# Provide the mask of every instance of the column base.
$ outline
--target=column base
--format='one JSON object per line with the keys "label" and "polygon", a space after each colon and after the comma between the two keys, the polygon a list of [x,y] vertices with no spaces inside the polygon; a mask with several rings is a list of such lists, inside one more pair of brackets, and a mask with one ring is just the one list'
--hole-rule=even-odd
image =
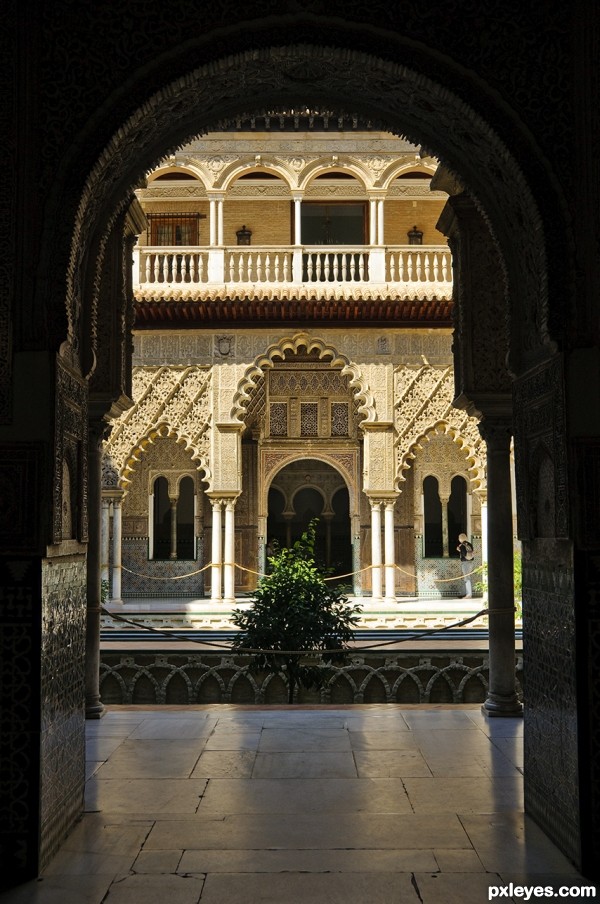
{"label": "column base", "polygon": [[111,598],[108,602],[108,603],[111,607],[122,608],[124,607],[124,603],[122,599]]}
{"label": "column base", "polygon": [[504,696],[495,694],[491,694],[482,705],[481,710],[483,714],[489,717],[523,717],[523,706],[515,695]]}
{"label": "column base", "polygon": [[85,711],[85,719],[99,719],[103,717],[106,713],[106,709],[100,700],[93,703],[86,704]]}

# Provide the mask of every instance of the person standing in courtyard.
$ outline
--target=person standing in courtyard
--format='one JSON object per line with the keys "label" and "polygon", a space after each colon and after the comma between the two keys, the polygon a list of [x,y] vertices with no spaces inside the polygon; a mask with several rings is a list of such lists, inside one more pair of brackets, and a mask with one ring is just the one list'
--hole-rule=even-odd
{"label": "person standing in courtyard", "polygon": [[466,534],[462,533],[458,536],[459,543],[457,550],[460,557],[461,569],[465,584],[465,593],[463,598],[472,599],[472,587],[471,576],[473,569],[472,563],[474,558],[474,552],[472,544],[470,543]]}

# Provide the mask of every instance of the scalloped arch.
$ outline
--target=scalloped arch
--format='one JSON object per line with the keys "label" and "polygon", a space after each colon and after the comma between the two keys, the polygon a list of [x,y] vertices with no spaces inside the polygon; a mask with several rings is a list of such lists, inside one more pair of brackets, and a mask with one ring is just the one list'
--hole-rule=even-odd
{"label": "scalloped arch", "polygon": [[285,338],[272,345],[247,368],[234,395],[231,413],[232,419],[241,423],[245,414],[246,406],[250,398],[250,392],[256,385],[257,378],[267,369],[273,367],[275,358],[283,359],[287,350],[296,354],[300,348],[306,348],[308,353],[317,349],[320,359],[331,357],[331,366],[341,366],[343,375],[350,375],[350,385],[358,402],[358,409],[366,422],[375,422],[377,418],[374,398],[358,366],[352,363],[334,347],[318,337],[313,337],[304,331]]}
{"label": "scalloped arch", "polygon": [[474,491],[484,488],[486,484],[485,453],[485,444],[483,440],[477,448],[462,434],[458,428],[447,421],[440,420],[430,426],[418,436],[414,438],[402,457],[399,472],[396,478],[396,488],[400,490],[400,485],[405,479],[403,472],[409,469],[419,450],[424,442],[429,442],[434,435],[449,435],[457,446],[462,450],[467,450],[468,475]]}
{"label": "scalloped arch", "polygon": [[126,491],[131,480],[130,475],[135,473],[136,465],[146,453],[148,446],[153,444],[155,438],[174,438],[178,444],[183,444],[187,452],[192,451],[192,461],[197,462],[197,470],[202,471],[204,475],[203,480],[208,482],[211,478],[211,472],[208,462],[199,449],[188,438],[164,421],[155,425],[141,437],[140,437],[118,469],[118,485]]}

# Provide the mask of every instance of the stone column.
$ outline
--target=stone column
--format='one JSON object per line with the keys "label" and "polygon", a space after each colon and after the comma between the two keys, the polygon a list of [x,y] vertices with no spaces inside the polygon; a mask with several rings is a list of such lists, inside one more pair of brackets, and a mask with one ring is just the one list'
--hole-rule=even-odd
{"label": "stone column", "polygon": [[487,446],[488,547],[489,662],[489,683],[488,696],[482,707],[483,712],[489,716],[514,716],[522,713],[522,707],[518,700],[515,682],[515,635],[512,520],[510,468],[510,446],[512,427],[510,418],[485,418],[479,423],[479,430]]}
{"label": "stone column", "polygon": [[222,500],[218,499],[212,499],[212,539],[211,598],[218,601],[222,600],[221,577],[222,564],[221,560],[222,538],[222,523],[221,514]]}
{"label": "stone column", "polygon": [[216,245],[217,228],[216,219],[216,202],[214,198],[209,199],[209,244],[211,247]]}
{"label": "stone column", "polygon": [[354,573],[353,580],[353,589],[354,595],[358,597],[362,596],[361,550],[361,534],[360,515],[352,515],[352,543],[353,569]]}
{"label": "stone column", "polygon": [[105,709],[100,699],[99,684],[100,651],[101,599],[102,518],[103,510],[101,503],[102,465],[102,442],[105,425],[91,424],[89,428],[88,445],[88,499],[89,509],[87,563],[87,583],[85,681],[85,718],[97,719],[104,715]]}
{"label": "stone column", "polygon": [[122,577],[122,519],[121,496],[113,497],[113,561],[112,584],[112,595],[111,602],[114,604],[122,603],[121,595]]}
{"label": "stone column", "polygon": [[235,499],[228,499],[225,504],[225,527],[224,550],[224,601],[229,602],[235,602],[235,522]]}
{"label": "stone column", "polygon": [[385,598],[394,602],[396,598],[395,585],[395,554],[394,531],[394,514],[395,500],[386,500],[385,504],[384,523],[385,576]]}
{"label": "stone column", "polygon": [[171,498],[170,500],[170,559],[177,559],[177,499]]}
{"label": "stone column", "polygon": [[102,505],[101,522],[101,581],[109,581],[110,540],[110,500],[107,498],[102,498],[101,507]]}
{"label": "stone column", "polygon": [[449,537],[448,526],[448,509],[449,495],[439,493],[439,496],[441,508],[442,530],[442,556],[448,557],[452,542],[456,547],[458,540]]}
{"label": "stone column", "polygon": [[371,501],[371,549],[372,599],[381,600],[382,595],[381,554],[381,503],[376,501]]}

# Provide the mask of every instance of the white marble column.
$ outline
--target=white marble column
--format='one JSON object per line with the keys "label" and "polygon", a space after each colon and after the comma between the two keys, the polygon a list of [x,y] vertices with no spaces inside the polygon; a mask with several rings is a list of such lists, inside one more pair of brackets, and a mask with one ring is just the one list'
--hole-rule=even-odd
{"label": "white marble column", "polygon": [[233,603],[235,600],[235,500],[229,498],[225,504],[225,528],[224,551],[224,601]]}
{"label": "white marble column", "polygon": [[384,203],[385,205],[384,199],[381,198],[377,200],[377,244],[381,247],[384,243],[384,214],[385,210]]}
{"label": "white marble column", "polygon": [[218,601],[222,599],[221,577],[222,569],[221,551],[222,549],[222,518],[221,514],[222,506],[222,500],[212,499],[212,541],[211,594],[212,599]]}
{"label": "white marble column", "polygon": [[381,600],[382,596],[382,579],[381,568],[382,560],[381,537],[381,502],[371,502],[371,557],[372,599],[377,600]]}
{"label": "white marble column", "polygon": [[385,502],[384,525],[385,574],[385,599],[395,601],[396,597],[395,586],[395,553],[394,530],[394,516],[395,500],[388,500]]}
{"label": "white marble column", "polygon": [[490,716],[512,716],[521,714],[522,708],[516,693],[515,668],[515,631],[512,516],[510,473],[510,457],[511,423],[509,419],[497,417],[483,420],[479,425],[479,430],[487,445],[488,547],[489,668],[488,696],[482,707],[484,713]]}
{"label": "white marble column", "polygon": [[109,582],[110,570],[109,572],[110,550],[110,500],[107,498],[103,498],[101,504],[101,581]]}
{"label": "white marble column", "polygon": [[301,206],[302,200],[301,196],[293,195],[294,209],[294,244],[299,247],[302,243],[301,214]]}
{"label": "white marble column", "polygon": [[224,243],[224,209],[223,198],[218,198],[216,203],[217,207],[217,245],[221,247]]}
{"label": "white marble column", "polygon": [[440,492],[439,496],[441,508],[442,528],[442,557],[449,557],[449,551],[452,547],[452,542],[456,546],[458,541],[457,538],[449,538],[448,519],[448,509],[449,495],[442,495]]}
{"label": "white marble column", "polygon": [[370,199],[369,204],[369,244],[371,245],[375,245],[377,241],[377,199]]}
{"label": "white marble column", "polygon": [[209,244],[211,247],[216,245],[217,227],[216,202],[214,198],[209,199]]}
{"label": "white marble column", "polygon": [[113,498],[113,560],[112,583],[112,603],[122,603],[121,595],[122,590],[122,515],[121,498]]}

